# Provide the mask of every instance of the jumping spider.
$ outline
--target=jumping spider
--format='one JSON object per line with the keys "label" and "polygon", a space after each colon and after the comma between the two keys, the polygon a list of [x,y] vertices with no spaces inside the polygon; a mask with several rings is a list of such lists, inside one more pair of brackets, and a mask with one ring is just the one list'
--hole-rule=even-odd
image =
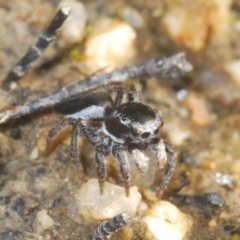
{"label": "jumping spider", "polygon": [[[124,100],[126,95],[123,90],[118,91],[115,101],[107,91],[85,93],[99,87],[117,83],[122,83],[132,78],[146,78],[151,76],[174,77],[183,75],[187,72],[192,70],[192,66],[186,61],[184,53],[181,53],[169,58],[158,58],[110,72],[111,73],[100,75],[95,75],[83,81],[62,88],[61,90],[50,95],[26,104],[6,111],[0,114],[0,125],[19,119],[25,116],[40,112],[53,107],[56,112],[66,116],[64,120],[57,125],[54,129],[50,131],[47,141],[47,146],[50,146],[51,140],[59,134],[64,128],[68,124],[72,125],[71,146],[71,155],[77,167],[80,168],[78,138],[81,134],[95,147],[98,177],[101,194],[103,191],[103,187],[106,176],[106,168],[104,160],[104,156],[112,155],[119,161],[120,169],[123,179],[127,196],[129,193],[130,182],[131,176],[126,152],[132,154],[137,167],[142,172],[146,171],[148,167],[148,157],[142,152],[147,149],[154,151],[160,168],[167,164],[159,191],[160,196],[165,189],[173,173],[176,163],[176,154],[171,146],[158,136],[159,129],[163,124],[162,116],[151,108],[139,102],[135,88],[131,87],[128,93],[127,101]],[[37,41],[9,73],[3,82],[2,87],[7,90],[10,87],[12,82],[18,82],[27,72],[31,65],[42,53],[51,41],[55,38],[56,34],[70,13],[69,7],[61,7],[46,29],[43,32]],[[169,153],[169,159],[166,158]]]}
{"label": "jumping spider", "polygon": [[[87,139],[95,148],[95,158],[97,165],[97,172],[99,181],[100,191],[103,194],[103,187],[106,176],[106,169],[104,157],[112,154],[114,158],[118,160],[127,196],[129,195],[129,190],[131,177],[129,164],[126,152],[132,154],[136,165],[140,171],[145,172],[148,167],[148,157],[142,151],[148,149],[155,151],[157,160],[161,169],[167,161],[167,165],[159,191],[161,195],[166,187],[173,173],[176,162],[176,158],[175,153],[171,146],[158,137],[158,133],[163,124],[163,119],[161,115],[150,107],[139,102],[137,91],[132,84],[127,97],[122,89],[118,91],[115,102],[107,91],[92,92],[76,98],[70,99],[55,106],[54,108],[55,112],[66,115],[64,120],[58,124],[55,128],[50,131],[47,141],[47,146],[49,146],[52,139],[58,135],[65,127],[68,124],[72,125],[71,144],[71,156],[79,170],[81,167],[79,160],[79,151],[78,138],[80,134]],[[92,123],[96,121],[102,123],[96,127]],[[167,160],[167,152],[171,156]],[[127,101],[124,100],[126,97]]]}

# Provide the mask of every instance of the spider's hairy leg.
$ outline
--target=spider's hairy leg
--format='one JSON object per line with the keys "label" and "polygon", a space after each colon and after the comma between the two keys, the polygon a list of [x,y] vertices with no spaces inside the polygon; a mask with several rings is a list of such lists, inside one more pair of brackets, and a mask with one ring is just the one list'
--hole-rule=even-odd
{"label": "spider's hairy leg", "polygon": [[53,129],[51,129],[47,137],[46,146],[46,152],[48,153],[51,147],[51,143],[53,139],[57,137],[64,129],[67,125],[69,121],[68,119],[65,119],[63,120],[56,125]]}
{"label": "spider's hairy leg", "polygon": [[104,155],[106,154],[104,154],[106,150],[106,146],[102,144],[100,144],[96,146],[95,151],[95,157],[97,165],[97,170],[99,185],[100,190],[100,194],[103,194],[104,187],[104,183],[106,178],[106,169]]}
{"label": "spider's hairy leg", "polygon": [[112,150],[112,153],[115,159],[116,158],[119,162],[119,164],[122,177],[123,178],[126,195],[127,196],[129,196],[130,181],[131,179],[130,168],[128,160],[126,155],[126,151],[124,147],[121,145],[115,145]]}
{"label": "spider's hairy leg", "polygon": [[71,126],[72,125],[71,142],[71,146],[70,155],[76,166],[78,170],[82,170],[82,166],[81,166],[79,158],[80,154],[80,150],[78,142],[80,134],[80,120],[72,119],[70,121]]}
{"label": "spider's hairy leg", "polygon": [[124,91],[121,87],[117,92],[117,94],[115,102],[115,106],[118,106],[124,103],[125,101],[124,97],[125,95]]}
{"label": "spider's hairy leg", "polygon": [[95,146],[101,143],[101,139],[99,135],[97,134],[96,129],[89,125],[88,125],[86,120],[81,120],[80,122],[81,128],[81,132],[84,137],[93,145]]}
{"label": "spider's hairy leg", "polygon": [[139,102],[139,96],[137,92],[136,86],[133,84],[131,84],[129,90],[128,94],[128,98],[129,102]]}
{"label": "spider's hairy leg", "polygon": [[60,8],[50,23],[40,36],[36,44],[32,46],[29,50],[19,61],[8,74],[6,78],[4,80],[2,84],[2,88],[8,89],[11,82],[16,82],[27,73],[27,72],[30,67],[31,63],[35,61],[38,57],[42,55],[42,53],[47,47],[54,39],[58,31],[70,13],[70,8],[65,6],[65,7]]}
{"label": "spider's hairy leg", "polygon": [[71,117],[69,121],[72,126],[71,143],[71,149],[70,154],[78,169],[82,169],[82,167],[79,160],[80,151],[78,143],[78,140],[81,133],[88,141],[94,145],[99,144],[101,140],[100,139],[99,135],[97,135],[95,129],[87,124],[87,121],[80,118],[76,119]]}
{"label": "spider's hairy leg", "polygon": [[88,122],[84,120],[81,120],[81,132],[82,134],[89,142],[95,146],[95,157],[97,165],[97,170],[99,185],[100,190],[100,194],[103,194],[104,184],[106,176],[106,169],[104,156],[107,155],[109,155],[109,152],[107,146],[103,144],[102,143],[100,136],[96,133],[96,129],[86,123]]}
{"label": "spider's hairy leg", "polygon": [[166,150],[166,151],[170,156],[166,163],[167,165],[164,173],[163,176],[162,182],[161,182],[158,193],[159,197],[161,197],[165,190],[168,184],[171,179],[175,169],[177,162],[176,152],[175,151],[172,146],[165,142],[164,142]]}

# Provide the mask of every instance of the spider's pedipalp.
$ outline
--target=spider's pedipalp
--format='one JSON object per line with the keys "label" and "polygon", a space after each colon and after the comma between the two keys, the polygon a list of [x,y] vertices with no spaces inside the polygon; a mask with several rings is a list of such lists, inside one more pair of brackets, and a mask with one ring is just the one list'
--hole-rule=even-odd
{"label": "spider's pedipalp", "polygon": [[134,159],[134,161],[137,167],[140,171],[144,173],[148,170],[149,164],[149,157],[147,157],[144,153],[137,149],[133,149],[135,150],[132,150],[131,154],[133,155]]}
{"label": "spider's pedipalp", "polygon": [[159,169],[165,168],[164,167],[167,161],[167,154],[165,144],[163,140],[161,139],[160,139],[156,147],[156,156],[158,164]]}

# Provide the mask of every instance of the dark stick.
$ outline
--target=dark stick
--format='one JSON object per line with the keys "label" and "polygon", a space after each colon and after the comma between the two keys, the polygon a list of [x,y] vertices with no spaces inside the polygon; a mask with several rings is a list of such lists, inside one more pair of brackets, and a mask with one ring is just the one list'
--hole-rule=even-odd
{"label": "dark stick", "polygon": [[92,90],[98,87],[105,86],[111,84],[118,83],[122,83],[130,79],[137,78],[147,78],[153,76],[157,76],[165,78],[176,78],[184,75],[188,72],[192,70],[192,66],[186,59],[184,53],[180,53],[167,58],[157,58],[151,59],[142,63],[133,65],[101,75],[95,75],[90,77],[83,81],[78,82],[74,84],[64,87],[60,90],[50,95],[34,101],[21,106],[19,106],[1,113],[0,114],[0,125],[13,121],[17,119],[37,113],[51,108],[58,103],[82,93]]}
{"label": "dark stick", "polygon": [[2,84],[2,88],[5,89],[9,89],[9,87],[12,82],[16,82],[20,80],[19,79],[25,75],[30,67],[31,63],[35,61],[38,57],[42,55],[42,53],[47,47],[55,38],[58,31],[70,13],[70,8],[68,7],[61,7],[54,17],[48,26],[42,33],[39,38],[36,44],[32,46],[29,50],[19,61],[8,74],[6,78],[4,80]]}
{"label": "dark stick", "polygon": [[128,213],[123,213],[114,217],[108,221],[106,222],[101,223],[99,226],[93,233],[89,239],[90,240],[104,240],[110,237],[111,235],[125,226],[130,223],[130,217],[126,214]]}

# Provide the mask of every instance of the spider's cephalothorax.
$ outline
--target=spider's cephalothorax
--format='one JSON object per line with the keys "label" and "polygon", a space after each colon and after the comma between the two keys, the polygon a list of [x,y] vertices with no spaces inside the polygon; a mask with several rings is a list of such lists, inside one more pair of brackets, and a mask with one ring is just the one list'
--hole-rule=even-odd
{"label": "spider's cephalothorax", "polygon": [[137,102],[127,102],[116,107],[109,116],[107,116],[103,125],[104,129],[104,133],[110,137],[113,140],[120,143],[139,143],[144,142],[150,138],[154,137],[158,133],[159,127],[163,124],[161,115],[149,107],[141,103]]}
{"label": "spider's cephalothorax", "polygon": [[[75,162],[78,168],[80,168],[78,139],[79,135],[83,136],[91,143],[95,146],[95,156],[97,164],[97,170],[100,188],[100,191],[103,192],[103,186],[106,176],[106,170],[104,156],[113,155],[119,162],[120,169],[127,195],[129,194],[129,190],[131,177],[129,164],[126,152],[128,152],[132,155],[137,167],[143,172],[147,170],[148,166],[148,157],[142,152],[148,148],[156,152],[156,157],[161,169],[167,161],[167,165],[159,191],[160,195],[165,189],[173,173],[176,161],[175,153],[171,146],[164,141],[158,136],[160,128],[163,124],[162,116],[147,105],[140,103],[134,86],[132,86],[128,94],[128,100],[124,102],[124,93],[122,90],[118,92],[116,100],[112,100],[109,93],[103,92],[89,93],[80,97],[71,99],[54,107],[57,113],[65,114],[66,118],[51,131],[48,138],[48,145],[53,137],[63,130],[67,123],[72,124],[71,149],[71,156]],[[101,123],[96,126],[92,124],[95,120]],[[170,156],[169,161],[167,158],[167,152]]]}

